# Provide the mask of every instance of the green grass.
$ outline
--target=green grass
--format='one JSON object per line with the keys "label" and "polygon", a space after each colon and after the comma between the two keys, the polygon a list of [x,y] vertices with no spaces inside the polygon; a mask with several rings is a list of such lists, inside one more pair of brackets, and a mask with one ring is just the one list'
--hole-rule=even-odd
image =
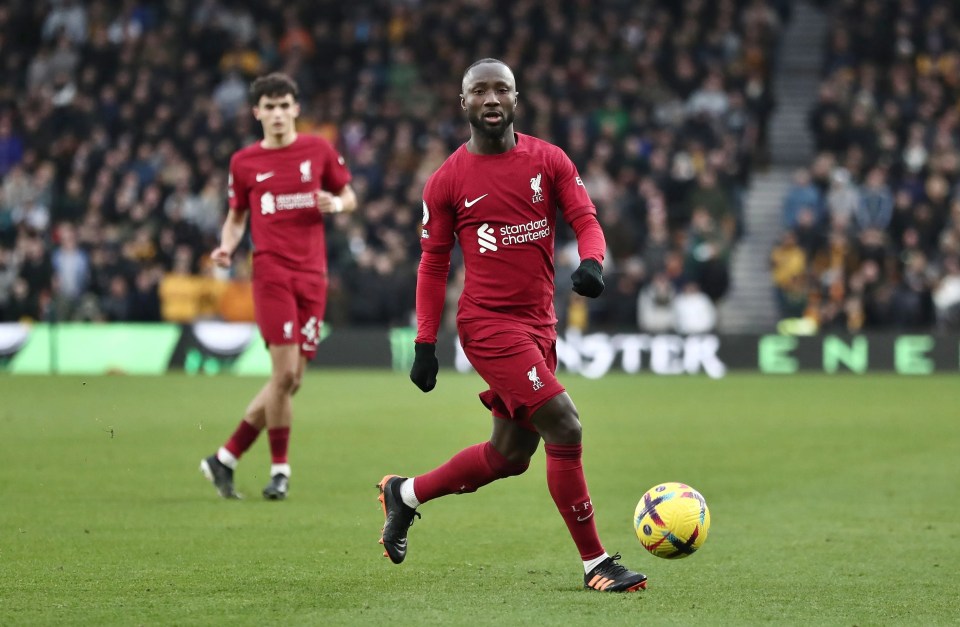
{"label": "green grass", "polygon": [[[399,567],[380,557],[379,530],[382,521],[374,485],[385,472],[421,473],[489,434],[489,421],[477,400],[479,378],[443,372],[438,389],[424,396],[400,374],[368,371],[327,371],[310,375],[295,402],[292,491],[286,503],[263,502],[258,493],[267,480],[268,458],[265,442],[258,442],[238,469],[237,487],[251,497],[239,502],[221,501],[197,471],[198,460],[222,443],[262,380],[249,378],[131,377],[0,378],[0,625],[58,624],[179,625],[590,624],[949,624],[960,617],[960,408],[957,377],[809,376],[785,378],[736,375],[725,379],[610,376],[599,381],[563,376],[581,412],[585,437],[585,466],[603,543],[651,578],[647,592],[611,596],[583,590],[579,559],[545,488],[542,452],[523,476],[427,504],[412,531],[409,558]],[[714,520],[706,546],[691,558],[672,562],[646,555],[633,534],[630,515],[643,490],[668,479],[689,483],[705,494]]]}

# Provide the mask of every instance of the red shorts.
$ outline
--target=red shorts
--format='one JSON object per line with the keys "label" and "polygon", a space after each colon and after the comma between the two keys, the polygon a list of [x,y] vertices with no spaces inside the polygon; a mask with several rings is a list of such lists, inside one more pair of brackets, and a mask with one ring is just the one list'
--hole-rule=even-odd
{"label": "red shorts", "polygon": [[279,268],[259,266],[254,269],[253,288],[256,321],[266,345],[298,344],[302,355],[310,359],[315,355],[319,343],[326,303],[327,281],[323,275],[292,272]]}
{"label": "red shorts", "polygon": [[480,400],[497,417],[515,420],[525,429],[536,431],[530,418],[543,404],[565,391],[555,376],[557,364],[556,340],[520,328],[489,330],[484,331],[482,325],[473,324],[460,325],[460,338],[464,352],[471,364],[491,389],[480,394]]}

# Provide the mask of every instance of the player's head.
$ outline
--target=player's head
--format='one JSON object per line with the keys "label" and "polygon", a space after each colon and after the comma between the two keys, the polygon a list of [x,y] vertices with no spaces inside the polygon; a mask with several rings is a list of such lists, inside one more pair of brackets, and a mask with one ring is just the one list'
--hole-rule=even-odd
{"label": "player's head", "polygon": [[299,92],[296,82],[286,74],[280,73],[271,73],[256,79],[250,86],[250,98],[253,105],[253,113],[255,118],[262,123],[265,135],[281,135],[293,132],[295,119],[299,116],[300,110],[298,100]]}
{"label": "player's head", "polygon": [[504,62],[493,58],[484,58],[474,63],[465,71],[462,81],[461,104],[474,131],[491,138],[499,138],[512,131],[518,94],[514,74]]}

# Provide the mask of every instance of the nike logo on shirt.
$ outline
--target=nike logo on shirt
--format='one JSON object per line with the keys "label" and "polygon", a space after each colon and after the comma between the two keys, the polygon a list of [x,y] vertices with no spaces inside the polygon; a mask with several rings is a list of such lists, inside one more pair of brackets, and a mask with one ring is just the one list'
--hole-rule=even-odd
{"label": "nike logo on shirt", "polygon": [[489,194],[485,194],[473,200],[465,199],[464,204],[465,207],[468,208],[472,206],[488,195]]}
{"label": "nike logo on shirt", "polygon": [[265,173],[256,173],[255,178],[256,182],[261,182],[271,177],[276,173],[273,172],[269,172]]}

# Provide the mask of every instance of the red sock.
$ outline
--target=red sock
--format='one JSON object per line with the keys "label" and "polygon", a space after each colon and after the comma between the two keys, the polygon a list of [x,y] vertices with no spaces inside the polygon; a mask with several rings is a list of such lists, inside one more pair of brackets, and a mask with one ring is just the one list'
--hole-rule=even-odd
{"label": "red sock", "polygon": [[601,556],[604,551],[597,532],[594,517],[594,513],[582,467],[582,448],[581,444],[571,445],[557,445],[545,444],[547,484],[551,495],[566,524],[583,560],[590,560]]}
{"label": "red sock", "polygon": [[290,432],[290,427],[279,427],[268,429],[268,435],[271,453],[271,459],[273,464],[286,464],[288,459],[288,448]]}
{"label": "red sock", "polygon": [[417,477],[413,485],[417,500],[421,503],[449,494],[474,492],[479,488],[498,479],[523,473],[529,465],[528,463],[513,463],[503,456],[487,441],[462,450],[445,463],[433,470]]}
{"label": "red sock", "polygon": [[235,431],[228,440],[224,446],[235,458],[239,459],[252,445],[260,434],[260,430],[245,420],[241,420]]}

